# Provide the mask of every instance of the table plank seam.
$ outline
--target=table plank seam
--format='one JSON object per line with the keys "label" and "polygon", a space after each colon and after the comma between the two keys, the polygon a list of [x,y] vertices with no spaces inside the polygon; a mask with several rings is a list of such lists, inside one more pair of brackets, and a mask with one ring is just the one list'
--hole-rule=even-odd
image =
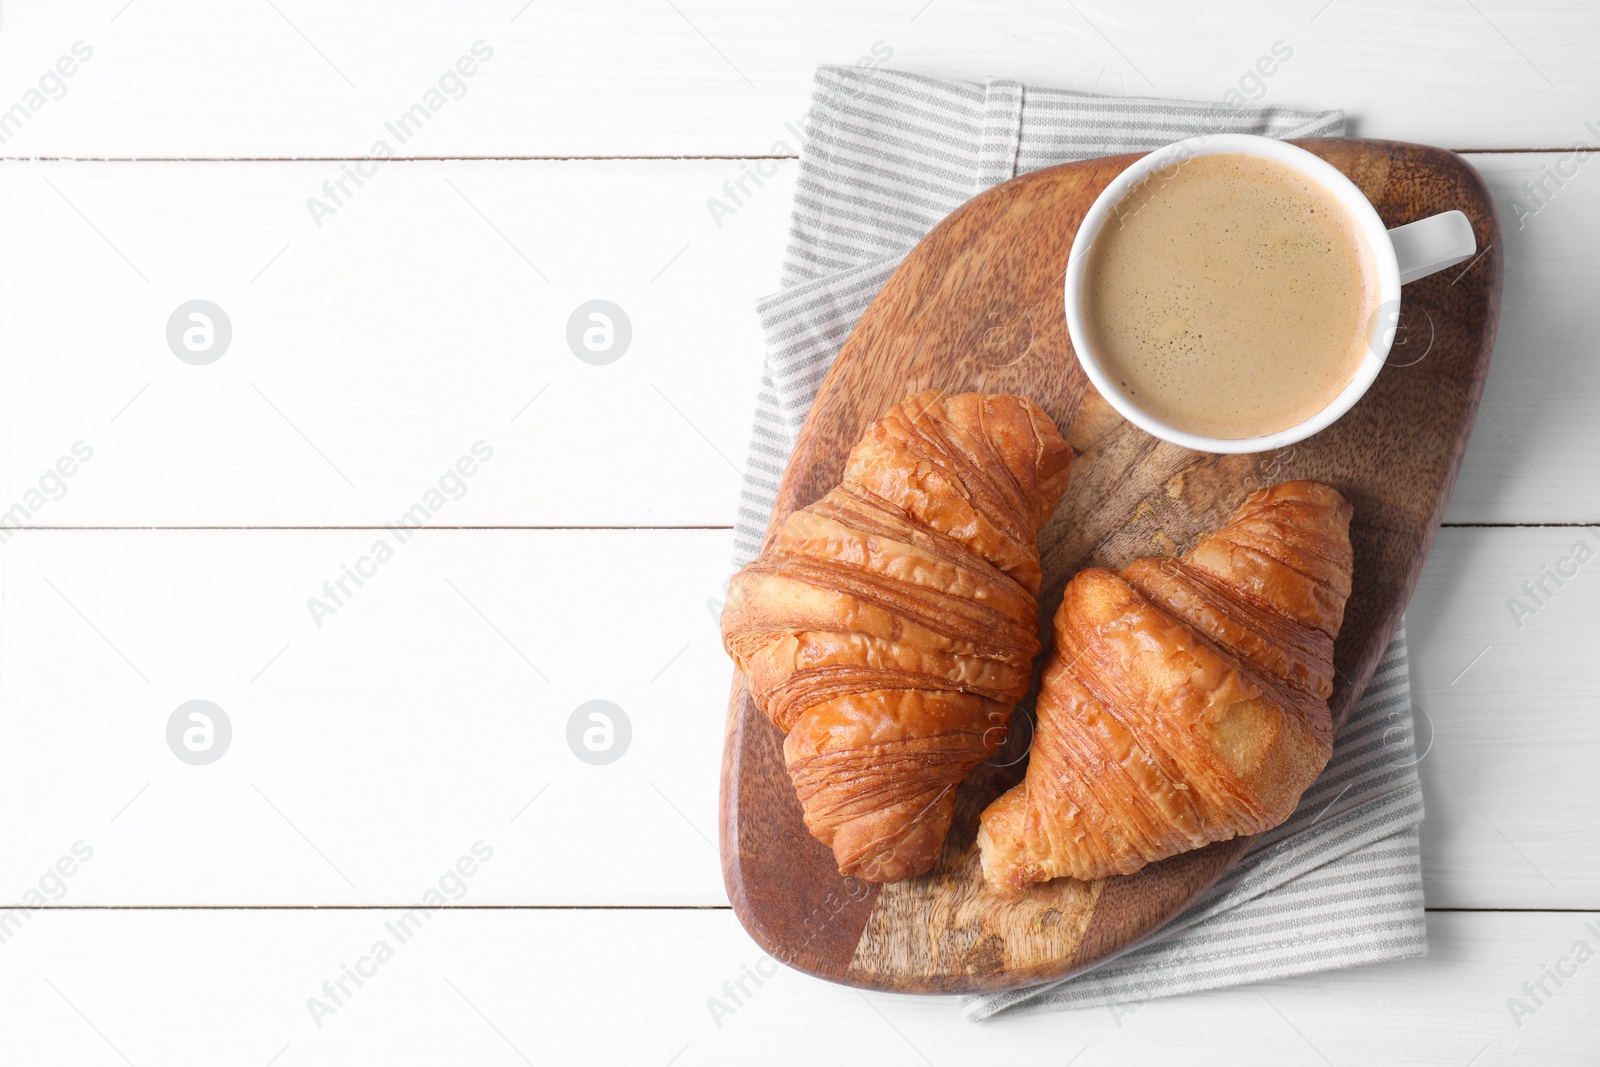
{"label": "table plank seam", "polygon": [[[53,526],[38,525],[8,528],[8,536],[29,532],[89,532],[242,531],[383,531],[389,528],[381,525],[118,525]],[[735,528],[730,524],[696,524],[692,525],[440,525],[406,526],[407,531],[507,531],[730,531]]]}
{"label": "table plank seam", "polygon": [[[656,154],[574,155],[533,155],[491,154],[485,155],[395,156],[384,159],[386,163],[506,161],[515,162],[619,161],[779,161],[800,159],[797,154]],[[129,156],[11,155],[0,153],[0,162],[98,162],[121,163],[226,162],[330,162],[363,163],[371,160],[366,156]],[[1445,150],[1460,155],[1501,155],[1567,153],[1574,150],[1572,145],[1549,147],[1513,147],[1509,148],[1453,147]]]}
{"label": "table plank seam", "polygon": [[[45,525],[10,528],[9,536],[30,532],[156,532],[180,531],[203,532],[244,531],[383,531],[386,527],[377,525]],[[558,531],[731,531],[735,527],[730,524],[634,525],[555,525],[488,524],[484,525],[426,525],[407,528],[419,531],[527,531],[531,532]],[[1586,529],[1600,526],[1600,518],[1590,521],[1541,522],[1443,522],[1440,529]]]}
{"label": "table plank seam", "polygon": [[[356,905],[271,904],[251,905],[61,905],[49,903],[35,907],[27,906],[30,911],[130,911],[147,912],[192,911],[222,912],[269,911],[381,911],[405,910],[419,906],[415,903]],[[711,911],[732,912],[732,905],[574,905],[474,904],[438,906],[435,910],[458,911]],[[1434,913],[1583,914],[1600,914],[1600,905],[1589,907],[1425,906],[1424,911]],[[0,912],[26,906],[19,903],[0,904]]]}

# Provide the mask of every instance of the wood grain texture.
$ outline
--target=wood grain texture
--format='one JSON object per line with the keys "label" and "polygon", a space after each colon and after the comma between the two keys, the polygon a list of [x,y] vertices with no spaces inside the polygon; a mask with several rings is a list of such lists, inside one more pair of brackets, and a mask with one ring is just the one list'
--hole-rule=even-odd
{"label": "wood grain texture", "polygon": [[[1260,104],[1345,109],[1363,136],[1425,137],[1451,147],[1558,147],[1584,136],[1600,87],[1600,66],[1591,61],[1600,12],[1589,0],[1541,0],[1539,4],[1445,0],[1341,0],[1331,8],[1253,0],[1201,7],[1179,0],[1063,5],[1053,0],[942,0],[928,8],[898,0],[813,0],[805,5],[743,0],[595,0],[527,5],[526,0],[353,0],[331,5],[292,0],[224,5],[198,0],[87,2],[7,0],[0,50],[7,107],[78,38],[96,50],[67,86],[0,147],[3,156],[366,157],[382,136],[403,156],[764,154],[794,150],[816,65],[873,61],[930,76],[980,82],[988,75],[1109,95],[1220,99],[1231,91]],[[384,128],[437,83],[442,72],[480,38],[495,51],[419,132],[402,143]],[[1292,58],[1262,79],[1253,67],[1276,41],[1292,48]]]}
{"label": "wood grain texture", "polygon": [[[1518,1030],[1505,1005],[1522,983],[1565,955],[1600,917],[1596,913],[1444,912],[1429,914],[1429,956],[1104,1009],[1022,1016],[975,1027],[953,999],[864,993],[804,977],[766,960],[727,910],[442,910],[381,969],[317,1027],[305,1004],[345,964],[354,965],[405,911],[394,910],[49,910],[38,915],[0,951],[0,995],[7,1007],[6,1064],[72,1067],[267,1067],[320,1067],[528,1067],[712,1067],[927,1066],[1025,1063],[1061,1067],[1089,1046],[1072,1067],[1177,1064],[1196,1067],[1272,1067],[1377,1063],[1488,1067],[1515,1065],[1594,1067],[1597,976],[1584,966]],[[504,879],[498,855],[474,876],[467,902]],[[455,855],[455,844],[435,859],[441,867]]]}
{"label": "wood grain texture", "polygon": [[[414,162],[387,168],[319,231],[303,203],[338,164],[311,162],[37,164],[0,166],[14,255],[0,257],[0,314],[8,343],[0,354],[0,474],[8,507],[80,436],[97,454],[35,521],[50,526],[380,525],[394,520],[468,443],[482,437],[497,450],[485,476],[435,520],[442,525],[731,525],[764,343],[752,303],[775,288],[798,170],[791,160],[720,229],[707,216],[704,201],[741,167],[730,160]],[[1504,307],[1480,425],[1466,454],[1445,524],[1600,522],[1600,377],[1590,372],[1599,346],[1600,166],[1586,164],[1551,203],[1519,230],[1513,200],[1561,155],[1471,155],[1506,219]],[[204,369],[176,361],[161,334],[173,308],[196,295],[218,302],[233,318],[233,348]],[[564,326],[576,305],[599,295],[631,315],[634,343],[622,360],[600,368],[580,362],[568,348]],[[450,181],[551,279],[544,284],[445,182]],[[67,206],[54,184],[151,280],[148,286]],[[356,484],[353,491],[263,399],[265,395]],[[61,293],[72,293],[72,330],[61,329]]]}
{"label": "wood grain texture", "polygon": [[[711,609],[728,552],[726,530],[423,530],[321,630],[309,618],[304,599],[374,542],[371,530],[35,530],[13,535],[0,550],[0,809],[17,815],[0,823],[0,906],[15,904],[74,839],[87,838],[97,855],[72,881],[67,904],[115,907],[408,906],[461,846],[484,836],[496,849],[494,882],[473,885],[473,904],[709,908],[728,904],[715,843],[725,706],[729,667]],[[1600,795],[1591,787],[1600,731],[1592,694],[1600,691],[1600,563],[1591,562],[1518,630],[1505,600],[1582,540],[1595,547],[1600,528],[1442,528],[1406,614],[1427,817],[1421,828],[1426,902],[1431,908],[1600,909]],[[163,740],[166,719],[181,701],[212,699],[232,717],[234,746],[222,760],[198,769],[175,759]],[[567,750],[566,722],[581,702],[613,700],[633,719],[633,744],[620,761],[596,768]],[[652,620],[631,635],[627,657],[607,637],[623,618]],[[355,885],[348,885],[262,797],[264,793]],[[1502,343],[1495,365],[1513,365]]]}
{"label": "wood grain texture", "polygon": [[[0,258],[0,315],[6,343],[0,362],[2,512],[79,437],[97,454],[34,522],[49,525],[378,525],[395,520],[476,439],[497,453],[469,493],[429,522],[451,525],[687,525],[731,522],[760,368],[761,333],[748,307],[774,284],[789,204],[779,190],[746,203],[735,224],[718,229],[702,205],[727,176],[726,161],[400,164],[386,168],[319,228],[308,216],[304,201],[340,165],[312,161],[238,164],[124,163],[0,167],[0,198],[9,206],[15,255]],[[219,304],[232,320],[232,345],[217,362],[198,368],[174,358],[163,332],[175,307],[198,296]],[[567,323],[579,305],[599,297],[619,305],[632,322],[632,343],[614,363],[585,364],[568,346]],[[145,282],[69,206],[69,199],[149,280]],[[73,329],[61,330],[62,294],[72,293]]]}
{"label": "wood grain texture", "polygon": [[[1298,445],[1251,456],[1212,456],[1159,442],[1122,421],[1089,389],[1072,353],[1061,308],[1063,272],[1076,226],[1098,192],[1136,156],[1057,166],[1003,184],[954,211],[909,255],[865,314],[822,384],[779,491],[772,527],[837,484],[850,447],[892,403],[926,388],[1016,393],[1037,401],[1063,426],[1079,455],[1067,497],[1039,539],[1046,573],[1040,604],[1042,634],[1067,580],[1085,565],[1117,568],[1140,556],[1176,554],[1222,523],[1254,488],[1290,478],[1312,478],[1335,486],[1354,506],[1355,586],[1336,651],[1335,722],[1343,723],[1397,627],[1440,523],[1476,415],[1498,322],[1502,265],[1495,207],[1480,177],[1461,158],[1440,149],[1385,141],[1330,139],[1299,142],[1352,177],[1391,227],[1454,208],[1469,215],[1482,254],[1469,265],[1407,286],[1402,323],[1406,339],[1366,397],[1332,428]],[[980,881],[974,844],[977,813],[1021,776],[1023,731],[964,783],[941,862],[929,876],[881,888],[839,879],[826,849],[807,835],[779,752],[780,736],[735,683],[724,759],[722,817],[724,876],[735,909],[756,941],[778,958],[809,973],[859,986],[907,992],[969,992],[1011,988],[1073,973],[1150,934],[1225,872],[1250,846],[1244,839],[1218,844],[1092,887],[1050,885],[1004,901]],[[1413,338],[1432,336],[1421,356]]]}

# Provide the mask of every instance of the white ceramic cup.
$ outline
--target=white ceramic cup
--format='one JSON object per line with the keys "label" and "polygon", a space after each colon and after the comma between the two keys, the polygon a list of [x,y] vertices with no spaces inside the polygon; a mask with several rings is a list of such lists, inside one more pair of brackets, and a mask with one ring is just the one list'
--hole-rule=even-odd
{"label": "white ceramic cup", "polygon": [[[1477,250],[1471,223],[1461,211],[1450,211],[1388,230],[1369,201],[1345,175],[1318,156],[1284,141],[1252,135],[1216,134],[1194,137],[1154,151],[1129,166],[1104,189],[1086,214],[1073,243],[1065,275],[1065,304],[1068,329],[1078,360],[1095,388],[1124,418],[1156,437],[1195,450],[1214,453],[1255,453],[1282,447],[1316,434],[1347,412],[1375,381],[1390,351],[1399,319],[1402,285],[1473,257]],[[1378,277],[1378,309],[1372,320],[1367,353],[1349,383],[1324,409],[1301,423],[1269,435],[1236,439],[1204,437],[1175,428],[1145,411],[1110,379],[1088,338],[1084,320],[1084,291],[1087,254],[1116,205],[1144,179],[1197,157],[1218,154],[1244,154],[1277,161],[1308,177],[1337,198],[1358,226],[1372,253]]]}

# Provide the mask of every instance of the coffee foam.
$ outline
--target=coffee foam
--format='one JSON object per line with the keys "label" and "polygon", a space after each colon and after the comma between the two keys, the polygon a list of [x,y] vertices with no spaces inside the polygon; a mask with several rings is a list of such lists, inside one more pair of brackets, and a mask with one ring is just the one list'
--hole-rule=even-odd
{"label": "coffee foam", "polygon": [[1097,236],[1084,273],[1086,324],[1100,363],[1135,404],[1175,427],[1206,436],[1234,439],[1276,433],[1304,421],[1331,402],[1354,375],[1366,350],[1367,326],[1377,301],[1376,269],[1363,232],[1334,195],[1288,166],[1255,155],[1204,155],[1152,175],[1122,198]]}

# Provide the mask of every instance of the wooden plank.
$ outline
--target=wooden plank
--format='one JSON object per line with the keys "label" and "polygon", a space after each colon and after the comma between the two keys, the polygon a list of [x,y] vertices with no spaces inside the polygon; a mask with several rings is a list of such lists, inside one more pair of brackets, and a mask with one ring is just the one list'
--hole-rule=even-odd
{"label": "wooden plank", "polygon": [[[1571,972],[1575,942],[1596,946],[1596,914],[1432,913],[1428,957],[1186,997],[971,1025],[954,999],[865,994],[805,977],[765,960],[728,911],[446,911],[422,920],[404,944],[386,926],[401,921],[397,911],[57,911],[37,913],[0,952],[0,989],[9,1007],[6,1050],[18,1062],[216,1064],[220,1062],[308,1064],[567,1063],[721,1064],[1068,1062],[1091,1065],[1175,1060],[1253,1064],[1369,1062],[1376,1048],[1392,1062],[1587,1064],[1597,1019],[1595,962],[1585,963],[1518,1020],[1507,1005],[1552,964]],[[315,1024],[308,1000],[333,1003],[321,987],[359,966],[369,975]],[[469,901],[504,877],[498,855],[467,881]],[[433,856],[432,875],[452,864],[470,841]],[[370,955],[380,939],[393,949],[383,964]]]}
{"label": "wooden plank", "polygon": [[[1590,785],[1592,756],[1600,739],[1592,698],[1600,685],[1600,662],[1591,652],[1600,605],[1600,530],[1586,528],[1444,529],[1431,556],[1408,617],[1415,700],[1424,710],[1431,747],[1421,764],[1427,811],[1422,842],[1429,905],[1473,907],[1577,907],[1596,880],[1574,829],[1600,820],[1600,803]],[[1553,567],[1576,574],[1550,579]]]}
{"label": "wooden plank", "polygon": [[[937,76],[978,80],[991,75],[1104,93],[1222,99],[1230,92],[1261,103],[1346,108],[1359,135],[1431,142],[1453,147],[1559,147],[1585,136],[1600,78],[1589,56],[1600,13],[1580,0],[1517,7],[1504,0],[1464,5],[1441,0],[1398,6],[1375,0],[1350,0],[1289,10],[1258,0],[1203,12],[1174,0],[1126,8],[1101,3],[1065,11],[1047,0],[1025,0],[1000,10],[971,0],[942,0],[927,7],[884,0],[827,0],[802,7],[696,0],[671,5],[632,0],[563,5],[486,0],[443,6],[416,0],[319,5],[298,1],[224,8],[186,0],[158,5],[10,3],[0,59],[9,71],[7,106],[81,39],[94,53],[0,148],[5,155],[365,157],[393,120],[420,101],[478,40],[494,53],[468,78],[446,84],[425,126],[394,151],[420,155],[792,154],[797,142],[786,126],[806,111],[816,64],[880,63]],[[1281,40],[1293,58],[1261,78],[1254,65]]]}
{"label": "wooden plank", "polygon": [[[435,864],[434,852],[484,837],[500,850],[500,870],[518,873],[489,899],[501,904],[722,903],[715,830],[722,719],[702,683],[727,676],[706,601],[717,596],[728,545],[725,531],[436,532],[355,531],[304,531],[24,533],[7,545],[0,694],[0,808],[21,814],[0,827],[0,883],[8,894],[79,837],[99,850],[73,891],[80,903],[361,904],[403,900]],[[214,763],[190,766],[169,749],[169,718],[191,700],[213,701],[231,722],[232,742]],[[569,746],[569,722],[582,704],[613,701],[614,763],[587,764]],[[344,564],[371,574],[328,595],[322,583],[342,580]],[[312,596],[335,608],[317,624],[306,604]],[[369,552],[382,539],[394,555],[381,564]]]}
{"label": "wooden plank", "polygon": [[[318,229],[304,204],[340,167],[331,163],[10,165],[0,173],[16,229],[0,264],[0,316],[5,320],[6,509],[80,439],[95,455],[30,522],[49,525],[375,525],[394,520],[480,439],[495,451],[466,495],[427,520],[432,524],[678,525],[731,522],[763,352],[752,302],[775,287],[789,197],[774,188],[718,228],[702,204],[739,165],[718,162],[388,164]],[[220,306],[232,325],[231,343],[214,362],[199,367],[178,359],[167,338],[175,309],[199,297]],[[596,298],[621,306],[632,339],[611,364],[585,363],[568,343],[569,319]]]}
{"label": "wooden plank", "polygon": [[[361,557],[378,533],[326,531],[37,531],[16,535],[4,546],[0,620],[0,811],[0,899],[13,901],[77,839],[97,852],[72,883],[71,904],[404,904],[444,854],[481,837],[495,844],[500,877],[474,899],[493,904],[725,904],[714,838],[727,664],[708,602],[720,599],[728,539],[725,531],[431,531],[415,535],[318,630],[304,602]],[[1600,547],[1596,529],[1444,529],[1409,614],[1417,694],[1436,738],[1424,760],[1427,902],[1440,907],[1600,907],[1600,860],[1590,846],[1596,810],[1585,762],[1600,741],[1592,705],[1600,668],[1590,649],[1600,594],[1590,563],[1517,631],[1504,602],[1581,537]],[[610,699],[627,711],[634,733],[625,757],[605,767],[581,763],[564,740],[572,711],[590,699]],[[166,723],[180,704],[200,698],[222,706],[235,728],[230,750],[214,764],[187,766],[167,748]],[[1488,643],[1494,646],[1452,686],[1451,682]]]}
{"label": "wooden plank", "polygon": [[[498,450],[466,496],[429,521],[444,525],[731,524],[763,344],[751,302],[775,288],[795,169],[788,163],[719,228],[703,206],[742,166],[732,161],[616,161],[566,163],[390,164],[318,230],[303,203],[339,170],[329,163],[20,165],[0,167],[15,238],[0,257],[0,307],[11,341],[0,354],[5,415],[0,454],[7,509],[81,438],[96,454],[30,522],[48,525],[376,525],[393,519],[479,438]],[[1499,350],[1447,522],[1600,522],[1599,424],[1592,418],[1600,388],[1586,369],[1598,323],[1591,294],[1600,283],[1600,215],[1592,210],[1600,171],[1587,164],[1532,217],[1520,218],[1511,198],[1564,157],[1480,155],[1471,160],[1485,175],[1505,220],[1507,278]],[[583,364],[566,345],[565,322],[579,303],[602,296],[624,307],[636,330],[630,351],[607,367]],[[208,367],[181,363],[165,344],[165,322],[179,304],[200,297],[222,305],[235,325],[231,349]],[[62,197],[63,193],[150,281],[146,284]],[[551,279],[541,282],[517,249]]]}
{"label": "wooden plank", "polygon": [[[1600,165],[1593,156],[1580,165],[1577,154],[1477,155],[1469,159],[1484,176],[1501,214],[1506,269],[1500,329],[1476,428],[1446,517],[1446,522],[1600,522],[1600,469],[1588,459],[1600,448],[1600,423],[1592,415],[1600,404],[1600,386],[1588,371],[1600,332],[1600,308],[1582,295],[1600,289],[1600,259],[1592,250],[1600,246]],[[1408,335],[1426,351],[1433,331],[1427,322],[1408,323]],[[1419,353],[1394,359],[1429,358]]]}

